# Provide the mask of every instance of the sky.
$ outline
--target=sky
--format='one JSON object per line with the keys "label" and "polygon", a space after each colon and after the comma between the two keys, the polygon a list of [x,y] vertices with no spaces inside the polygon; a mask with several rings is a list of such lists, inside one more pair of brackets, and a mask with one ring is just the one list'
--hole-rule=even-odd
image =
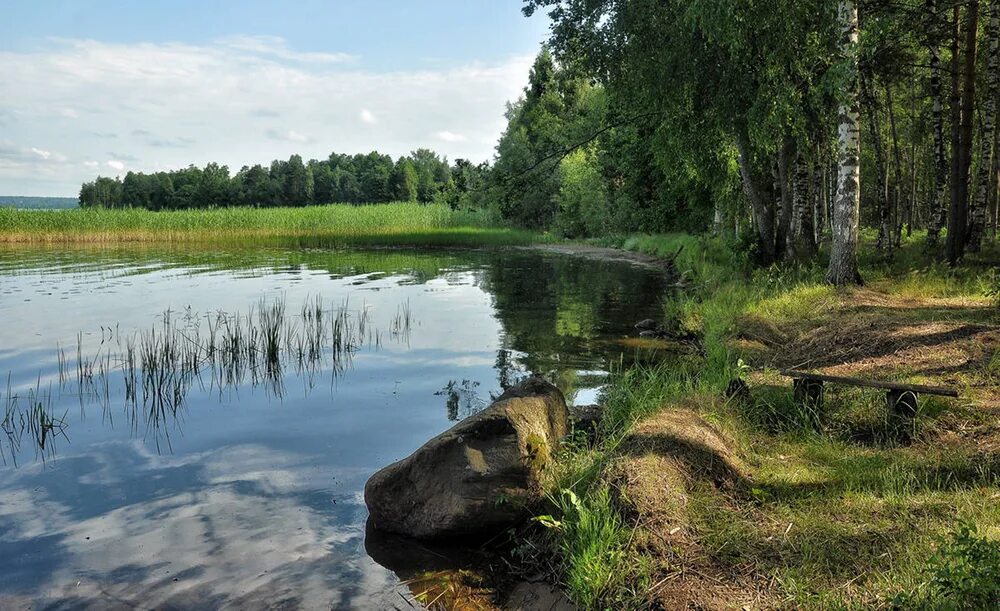
{"label": "sky", "polygon": [[397,157],[424,146],[449,157],[487,161],[505,124],[505,103],[517,98],[526,83],[532,59],[549,32],[546,16],[523,17],[520,0],[309,0],[302,1],[142,0],[4,0],[0,25],[0,195],[77,196],[81,182],[98,176],[122,176],[130,170],[149,172],[217,162],[236,172],[241,166],[299,154],[306,158],[326,158],[331,152],[360,153],[376,150]]}

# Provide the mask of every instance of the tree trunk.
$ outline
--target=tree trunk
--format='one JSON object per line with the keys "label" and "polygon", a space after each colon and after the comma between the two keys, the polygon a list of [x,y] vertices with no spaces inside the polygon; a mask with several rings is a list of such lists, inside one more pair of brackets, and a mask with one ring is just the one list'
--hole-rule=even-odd
{"label": "tree trunk", "polygon": [[745,194],[750,202],[754,222],[758,235],[762,256],[766,265],[774,262],[776,258],[775,245],[775,211],[754,174],[752,157],[750,155],[750,146],[748,136],[741,131],[736,138],[736,143],[738,154],[738,162]]}
{"label": "tree trunk", "polygon": [[996,0],[989,0],[989,23],[987,31],[989,46],[987,66],[987,90],[984,102],[982,134],[980,140],[980,161],[977,176],[977,190],[975,199],[970,209],[970,220],[967,244],[970,252],[979,252],[986,228],[989,186],[993,164],[992,156],[995,137],[995,122],[998,88],[998,70],[1000,68],[1000,3]]}
{"label": "tree trunk", "polygon": [[[951,213],[948,226],[948,261],[953,267],[964,255],[968,232],[969,194],[969,175],[972,153],[973,118],[975,90],[975,69],[977,46],[979,0],[971,0],[967,6],[964,27],[965,42],[964,49],[960,51],[957,37],[953,48],[962,59],[961,74],[961,93],[957,100],[953,93],[953,102],[958,102],[960,106],[957,113],[959,121],[957,135],[953,128],[953,151],[952,176],[953,180],[952,191]],[[953,65],[957,69],[960,63],[956,60]],[[956,5],[955,12],[960,11]],[[956,82],[959,76],[956,72]]]}
{"label": "tree trunk", "polygon": [[783,145],[779,151],[776,174],[778,189],[780,214],[778,220],[778,228],[776,234],[776,251],[779,257],[787,256],[793,253],[793,242],[791,238],[793,214],[792,171],[792,157],[794,150],[792,140],[786,136]]}
{"label": "tree trunk", "polygon": [[814,183],[813,202],[813,243],[818,246],[821,242],[825,223],[824,214],[825,216],[826,170],[826,166],[822,152],[823,147],[817,147],[816,151],[817,155],[817,162],[814,167],[814,174],[813,179]]}
{"label": "tree trunk", "polygon": [[839,12],[842,29],[840,48],[843,61],[849,62],[849,77],[845,87],[845,94],[838,110],[838,185],[832,225],[832,241],[830,262],[826,278],[827,282],[839,286],[862,283],[857,263],[857,251],[860,205],[860,135],[857,73],[858,63],[858,14],[857,7],[853,0],[839,0]]}
{"label": "tree trunk", "polygon": [[890,122],[891,140],[893,156],[894,176],[892,193],[894,214],[893,227],[893,244],[896,248],[900,247],[903,221],[902,208],[901,204],[903,183],[902,174],[902,163],[899,145],[899,139],[891,87],[887,82],[885,86],[887,108]]}
{"label": "tree trunk", "polygon": [[1000,129],[995,129],[994,138],[994,149],[992,190],[992,228],[991,232],[993,240],[997,239],[998,222],[1000,222],[1000,191]]}
{"label": "tree trunk", "polygon": [[876,201],[879,218],[879,231],[877,243],[877,248],[883,252],[887,258],[891,256],[893,242],[892,237],[894,232],[888,190],[888,174],[886,157],[881,136],[878,126],[878,109],[874,86],[870,81],[872,77],[862,77],[860,82],[861,86],[861,95],[864,101],[868,129],[872,144],[875,159],[877,188],[876,195]]}
{"label": "tree trunk", "polygon": [[907,238],[911,237],[914,223],[914,211],[917,205],[918,191],[917,166],[917,138],[913,134],[911,143],[910,162],[910,193],[907,205],[906,212]]}
{"label": "tree trunk", "polygon": [[796,157],[794,165],[793,206],[794,217],[793,224],[794,229],[793,238],[793,249],[795,257],[799,260],[808,260],[816,254],[816,246],[814,232],[814,206],[810,184],[812,176],[810,165],[800,152]]}
{"label": "tree trunk", "polygon": [[[931,97],[933,101],[931,120],[934,130],[934,190],[930,210],[930,221],[927,227],[927,247],[936,248],[941,235],[941,231],[948,219],[948,210],[945,206],[945,197],[948,192],[948,159],[944,149],[944,95],[941,80],[941,53],[938,43],[933,34],[930,46],[931,64]],[[937,0],[926,0],[933,22],[936,26],[938,19]]]}

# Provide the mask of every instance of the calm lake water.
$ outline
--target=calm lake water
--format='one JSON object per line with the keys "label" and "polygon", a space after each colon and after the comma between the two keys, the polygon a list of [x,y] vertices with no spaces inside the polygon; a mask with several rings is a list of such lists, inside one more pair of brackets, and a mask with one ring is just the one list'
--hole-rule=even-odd
{"label": "calm lake water", "polygon": [[520,250],[472,251],[338,250],[277,248],[248,250],[0,250],[0,480],[0,608],[218,607],[405,608],[409,593],[398,577],[366,554],[363,485],[372,472],[408,454],[453,423],[489,403],[490,396],[530,372],[546,375],[578,403],[593,403],[606,372],[617,360],[636,358],[638,349],[624,341],[637,320],[658,315],[665,286],[657,274],[630,266]]}

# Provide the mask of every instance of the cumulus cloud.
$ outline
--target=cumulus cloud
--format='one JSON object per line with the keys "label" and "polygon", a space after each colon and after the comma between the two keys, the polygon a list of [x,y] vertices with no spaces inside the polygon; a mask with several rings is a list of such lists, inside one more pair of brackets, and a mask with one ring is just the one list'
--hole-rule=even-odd
{"label": "cumulus cloud", "polygon": [[108,160],[106,163],[107,166],[119,172],[124,170],[125,166],[122,161],[114,160]]}
{"label": "cumulus cloud", "polygon": [[[7,168],[14,164],[19,165],[44,164],[57,164],[67,162],[67,157],[60,153],[32,146],[30,147],[22,147],[8,141],[0,141],[0,160],[7,161]],[[0,168],[5,167],[0,164]]]}
{"label": "cumulus cloud", "polygon": [[376,124],[378,122],[376,118],[372,112],[367,109],[362,108],[359,114],[360,120],[364,123],[370,125]]}
{"label": "cumulus cloud", "polygon": [[444,142],[451,143],[463,142],[467,140],[466,136],[462,134],[456,133],[446,130],[437,133],[436,136],[438,139]]}
{"label": "cumulus cloud", "polygon": [[[0,51],[0,119],[7,122],[3,137],[22,151],[34,146],[45,151],[61,150],[73,166],[51,176],[48,189],[39,189],[40,163],[53,163],[37,156],[17,168],[0,165],[0,193],[74,194],[82,181],[94,178],[84,161],[105,158],[108,139],[117,135],[118,145],[144,161],[129,169],[151,171],[216,161],[234,168],[299,153],[308,158],[324,158],[332,151],[351,153],[379,150],[395,157],[425,145],[451,158],[488,159],[503,128],[505,102],[520,95],[532,58],[525,56],[490,65],[477,63],[429,70],[382,72],[362,69],[354,58],[335,53],[302,52],[273,37],[237,37],[200,45],[177,43],[110,43],[91,40],[52,39],[39,52]],[[75,119],[59,115],[61,109],[79,109]],[[86,100],[87,109],[79,108],[79,100]]]}

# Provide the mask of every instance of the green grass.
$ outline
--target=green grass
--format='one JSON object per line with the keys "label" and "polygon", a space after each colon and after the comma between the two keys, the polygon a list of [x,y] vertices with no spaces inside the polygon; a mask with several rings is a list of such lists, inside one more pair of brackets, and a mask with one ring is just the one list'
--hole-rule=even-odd
{"label": "green grass", "polygon": [[[607,494],[607,467],[613,463],[620,443],[636,421],[668,404],[701,405],[704,417],[732,437],[755,475],[748,498],[730,497],[710,486],[692,485],[686,492],[688,525],[713,565],[741,577],[750,566],[773,606],[789,608],[890,608],[894,601],[906,608],[970,608],[997,584],[986,581],[972,583],[964,576],[982,574],[967,557],[995,557],[1000,533],[1000,465],[1000,459],[969,444],[945,447],[922,441],[949,419],[974,426],[991,418],[968,405],[931,399],[903,438],[897,424],[886,418],[883,395],[860,389],[841,389],[829,394],[822,416],[796,405],[786,382],[734,342],[746,321],[762,321],[793,336],[819,326],[843,324],[840,299],[849,294],[823,284],[824,265],[788,265],[748,271],[722,240],[679,235],[604,239],[597,243],[663,256],[682,250],[677,265],[695,284],[691,293],[665,298],[663,316],[673,327],[699,335],[700,346],[662,365],[615,372],[604,398],[606,414],[595,442],[569,444],[552,485],[553,511],[562,528],[545,536],[569,596],[585,608],[642,607],[650,602],[640,585],[658,577],[648,572],[658,559],[646,558],[640,549],[595,546],[595,533],[610,543],[633,539],[627,509]],[[975,324],[1000,322],[1000,309],[989,307],[998,283],[996,244],[953,271],[923,251],[923,235],[914,235],[889,263],[866,248],[861,257],[866,284],[873,292],[900,300],[947,299],[944,305],[885,309],[887,318],[901,324],[947,321]],[[751,375],[752,401],[739,406],[718,399],[731,379]],[[961,379],[986,384],[999,370],[997,353],[977,372],[961,372]],[[572,491],[587,514],[566,506],[563,490]],[[886,374],[904,380],[915,374],[904,364]],[[939,558],[945,545],[956,547],[960,559]],[[958,528],[961,523],[976,529],[975,541]],[[949,562],[960,568],[940,569]]]}
{"label": "green grass", "polygon": [[221,242],[251,239],[270,240],[293,238],[309,239],[325,245],[375,245],[464,246],[527,244],[542,239],[537,234],[494,226],[493,220],[481,214],[454,211],[443,205],[424,205],[413,203],[393,203],[366,206],[334,205],[297,208],[229,208],[154,212],[142,209],[82,209],[47,211],[29,211],[0,207],[0,243],[34,243],[199,242]]}

